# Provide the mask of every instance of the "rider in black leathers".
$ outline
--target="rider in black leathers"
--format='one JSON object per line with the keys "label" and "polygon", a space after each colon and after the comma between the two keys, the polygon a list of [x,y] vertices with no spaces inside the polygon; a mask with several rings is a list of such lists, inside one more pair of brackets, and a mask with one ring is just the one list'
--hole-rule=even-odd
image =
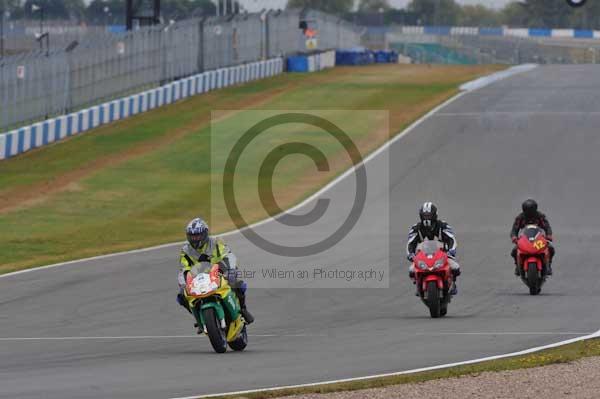
{"label": "rider in black leathers", "polygon": [[[457,243],[452,227],[446,222],[438,219],[437,208],[432,202],[425,202],[421,207],[419,211],[420,222],[414,225],[410,228],[407,246],[407,260],[413,262],[418,245],[426,239],[439,241],[443,243],[449,258],[449,263],[452,273],[454,282],[450,292],[451,295],[457,295],[457,290],[456,279],[461,273],[460,266],[455,259],[456,255]],[[415,276],[414,269],[414,264],[411,264],[409,271],[409,277],[414,280]]]}
{"label": "rider in black leathers", "polygon": [[536,201],[532,199],[528,199],[522,203],[522,212],[516,217],[511,230],[511,240],[515,245],[511,252],[515,265],[515,275],[519,276],[520,272],[517,260],[517,243],[519,231],[528,225],[536,225],[545,231],[547,240],[549,241],[548,246],[550,258],[547,267],[547,275],[553,275],[552,263],[555,253],[555,249],[551,242],[553,239],[553,234],[552,229],[545,214],[538,211],[538,205]]}

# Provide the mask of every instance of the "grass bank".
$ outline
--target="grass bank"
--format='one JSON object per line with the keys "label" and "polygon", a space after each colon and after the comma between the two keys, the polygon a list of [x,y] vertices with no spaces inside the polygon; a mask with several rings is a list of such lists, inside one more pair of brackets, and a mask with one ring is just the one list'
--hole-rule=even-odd
{"label": "grass bank", "polygon": [[[390,138],[388,132],[398,132],[427,111],[456,93],[460,84],[499,69],[493,66],[445,66],[387,65],[361,68],[340,68],[309,75],[288,74],[191,98],[173,105],[128,119],[0,163],[0,273],[68,260],[182,240],[182,229],[187,220],[200,214],[212,221],[214,231],[225,231],[234,225],[224,216],[224,205],[210,200],[211,188],[223,170],[215,170],[213,160],[224,159],[227,151],[222,144],[235,142],[243,132],[244,121],[249,117],[243,110],[320,110],[338,119],[353,141],[359,144],[363,155],[373,150]],[[301,137],[305,142],[323,145],[331,167],[328,173],[318,173],[308,160],[293,156],[277,165],[274,181],[277,205],[284,209],[295,204],[351,165],[349,160],[340,156],[342,149],[324,141],[319,130],[289,126],[265,141],[274,146]],[[244,190],[256,190],[256,184],[240,185],[244,215],[249,222],[258,220],[266,215],[256,196],[244,196]],[[352,111],[383,110],[389,113],[389,120],[362,118]],[[220,134],[211,134],[211,112],[215,110],[222,110],[213,129]],[[261,154],[250,151],[250,164],[257,164]]]}

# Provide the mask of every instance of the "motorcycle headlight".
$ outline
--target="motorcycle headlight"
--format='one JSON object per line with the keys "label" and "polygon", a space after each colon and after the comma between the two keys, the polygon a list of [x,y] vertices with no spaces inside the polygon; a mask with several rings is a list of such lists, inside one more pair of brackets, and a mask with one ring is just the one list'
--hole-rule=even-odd
{"label": "motorcycle headlight", "polygon": [[444,261],[443,259],[441,259],[437,260],[434,264],[434,269],[437,269],[443,266],[445,262]]}
{"label": "motorcycle headlight", "polygon": [[418,267],[422,270],[426,270],[428,267],[426,263],[422,261],[419,261],[418,263]]}

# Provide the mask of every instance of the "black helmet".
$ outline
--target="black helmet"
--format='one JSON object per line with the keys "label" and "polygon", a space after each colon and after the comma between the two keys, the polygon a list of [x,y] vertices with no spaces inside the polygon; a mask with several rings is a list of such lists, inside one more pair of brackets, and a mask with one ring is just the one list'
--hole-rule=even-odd
{"label": "black helmet", "polygon": [[425,202],[421,207],[419,211],[419,216],[423,226],[427,228],[431,228],[437,221],[437,207],[431,202]]}
{"label": "black helmet", "polygon": [[522,210],[525,217],[529,218],[533,218],[537,215],[538,205],[536,201],[532,199],[528,199],[522,203]]}

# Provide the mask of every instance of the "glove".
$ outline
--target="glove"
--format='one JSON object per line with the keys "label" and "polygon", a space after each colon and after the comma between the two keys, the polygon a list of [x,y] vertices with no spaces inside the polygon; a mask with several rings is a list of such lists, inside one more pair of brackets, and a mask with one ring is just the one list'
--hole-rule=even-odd
{"label": "glove", "polygon": [[518,238],[516,237],[512,237],[511,239],[514,244],[516,244],[518,240]]}
{"label": "glove", "polygon": [[456,250],[454,249],[452,249],[448,251],[448,256],[453,258],[456,257]]}
{"label": "glove", "polygon": [[413,262],[415,257],[415,255],[416,254],[412,253],[408,255],[407,258],[410,262]]}
{"label": "glove", "polygon": [[205,254],[201,254],[198,259],[198,262],[210,262],[210,258],[209,256]]}

